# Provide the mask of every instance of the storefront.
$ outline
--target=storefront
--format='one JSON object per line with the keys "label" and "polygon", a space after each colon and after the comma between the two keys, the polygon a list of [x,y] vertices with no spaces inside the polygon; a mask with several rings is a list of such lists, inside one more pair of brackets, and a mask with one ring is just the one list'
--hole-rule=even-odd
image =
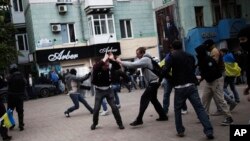
{"label": "storefront", "polygon": [[101,57],[107,52],[111,52],[116,55],[120,55],[121,54],[120,43],[108,43],[106,44],[97,44],[89,46],[76,47],[68,48],[53,49],[43,50],[37,50],[35,53],[35,60],[37,64],[37,69],[39,74],[41,73],[48,74],[50,70],[51,70],[53,66],[57,72],[58,73],[63,74],[68,69],[74,68],[78,71],[78,75],[80,76],[85,74],[85,73],[89,72],[89,67],[91,67],[94,62]]}
{"label": "storefront", "polygon": [[188,31],[188,33],[186,37],[185,38],[185,48],[186,52],[188,52],[192,54],[195,54],[195,48],[202,44],[205,41],[209,39],[212,39],[217,45],[217,47],[222,48],[224,48],[222,46],[227,47],[232,50],[239,47],[238,38],[237,40],[237,35],[240,30],[241,29],[246,26],[246,24],[245,20],[241,19],[222,19],[224,20],[220,20],[219,24],[217,26],[211,27],[194,28]]}

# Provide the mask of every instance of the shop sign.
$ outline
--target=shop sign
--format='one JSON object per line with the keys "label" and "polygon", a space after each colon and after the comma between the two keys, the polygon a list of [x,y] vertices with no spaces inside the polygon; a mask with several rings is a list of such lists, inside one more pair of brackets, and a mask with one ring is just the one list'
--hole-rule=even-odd
{"label": "shop sign", "polygon": [[202,38],[209,39],[207,38],[212,38],[216,37],[216,34],[218,33],[214,32],[205,32],[201,33]]}
{"label": "shop sign", "polygon": [[99,50],[99,53],[104,54],[102,53],[111,52],[113,53],[118,51],[118,49],[113,49],[113,47],[105,47],[107,48],[103,48]]}
{"label": "shop sign", "polygon": [[67,53],[63,53],[66,51],[64,50],[60,51],[62,52],[55,52],[54,54],[50,54],[48,57],[48,60],[51,61],[55,61],[70,60],[77,59],[78,58],[78,54],[71,54],[71,53],[70,49]]}

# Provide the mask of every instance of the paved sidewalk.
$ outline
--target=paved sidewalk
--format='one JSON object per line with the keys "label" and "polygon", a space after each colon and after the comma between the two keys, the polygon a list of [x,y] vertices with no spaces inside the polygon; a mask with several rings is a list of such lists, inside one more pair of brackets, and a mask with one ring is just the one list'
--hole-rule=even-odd
{"label": "paved sidewalk", "polygon": [[[25,130],[21,133],[17,127],[8,133],[13,137],[13,141],[182,141],[203,141],[207,140],[203,133],[203,129],[197,118],[195,113],[189,102],[187,102],[188,106],[188,114],[183,116],[183,123],[186,128],[185,137],[181,138],[177,137],[176,134],[174,119],[173,102],[173,93],[171,99],[169,117],[169,121],[162,121],[160,122],[155,120],[158,116],[151,103],[144,115],[144,123],[142,126],[132,127],[128,124],[134,121],[138,113],[140,97],[143,91],[144,90],[135,90],[128,94],[126,89],[122,89],[122,93],[120,93],[121,107],[120,111],[124,123],[125,129],[123,130],[119,130],[112,114],[105,116],[99,116],[99,124],[96,130],[92,131],[90,129],[92,122],[92,116],[83,105],[80,105],[80,109],[72,113],[70,118],[66,118],[63,113],[72,103],[69,97],[65,94],[52,97],[26,101],[24,105],[25,111]],[[242,93],[244,86],[237,86],[241,98],[241,102],[232,112],[235,124],[246,124],[250,118],[250,112],[249,108],[250,102],[247,102],[246,97]],[[214,127],[215,137],[214,141],[229,141],[229,126],[220,126],[220,122],[224,119],[221,115],[216,117],[210,117],[211,120]],[[87,95],[86,99],[92,107],[94,103],[94,97]],[[162,103],[163,91],[161,87],[158,92],[158,98]],[[213,101],[211,104],[211,111],[216,111]],[[201,86],[198,90],[202,90]],[[16,118],[16,111],[14,115]]]}

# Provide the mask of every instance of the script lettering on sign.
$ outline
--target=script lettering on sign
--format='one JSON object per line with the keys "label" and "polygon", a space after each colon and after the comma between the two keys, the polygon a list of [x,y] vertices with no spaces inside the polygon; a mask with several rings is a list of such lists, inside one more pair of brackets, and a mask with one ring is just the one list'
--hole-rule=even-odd
{"label": "script lettering on sign", "polygon": [[117,52],[118,50],[117,49],[113,49],[113,47],[105,47],[107,48],[103,48],[99,50],[99,53],[103,54],[101,53],[112,52]]}
{"label": "script lettering on sign", "polygon": [[59,52],[53,53],[55,54],[51,54],[48,56],[48,60],[51,61],[55,61],[68,60],[72,60],[78,58],[78,54],[70,54],[70,51],[69,51],[65,54],[64,55],[65,50],[62,50],[62,51],[58,53]]}

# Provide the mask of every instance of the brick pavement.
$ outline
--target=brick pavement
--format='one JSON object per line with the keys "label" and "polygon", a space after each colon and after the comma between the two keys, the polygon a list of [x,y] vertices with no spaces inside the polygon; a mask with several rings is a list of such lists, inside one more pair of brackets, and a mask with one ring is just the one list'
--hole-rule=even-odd
{"label": "brick pavement", "polygon": [[[174,123],[173,100],[173,95],[171,96],[171,100],[169,116],[169,121],[159,122],[154,120],[158,117],[151,103],[144,114],[144,125],[137,127],[132,127],[128,124],[134,120],[138,113],[138,109],[140,97],[143,90],[136,90],[127,94],[127,90],[123,89],[120,94],[121,106],[120,112],[125,126],[125,130],[119,130],[115,122],[113,115],[111,114],[107,116],[100,116],[98,125],[96,130],[92,131],[90,130],[90,126],[92,123],[92,115],[88,112],[86,108],[81,105],[79,109],[71,114],[71,118],[66,118],[63,113],[65,109],[72,105],[70,98],[64,94],[47,98],[43,98],[34,100],[26,101],[24,105],[25,109],[25,129],[22,133],[16,128],[8,133],[13,137],[13,141],[153,141],[165,141],[163,140],[172,141],[203,141],[207,140],[203,133],[201,124],[199,123],[195,113],[189,102],[187,102],[189,108],[188,109],[189,113],[183,116],[183,123],[186,128],[185,137],[181,138],[177,137]],[[250,118],[250,112],[249,108],[250,102],[247,102],[246,97],[242,95],[243,86],[237,86],[241,99],[241,103],[236,107],[232,113],[236,124],[246,124]],[[220,116],[218,117],[210,117],[211,120],[214,127],[215,137],[214,141],[229,141],[229,127],[220,126],[220,123],[224,118]],[[88,95],[86,98],[92,107],[95,99],[94,98]],[[158,93],[158,97],[161,103],[162,101],[163,91],[161,87]],[[212,103],[211,111],[215,111],[214,103]],[[203,88],[199,88],[200,91]],[[14,115],[16,118],[16,113]]]}

